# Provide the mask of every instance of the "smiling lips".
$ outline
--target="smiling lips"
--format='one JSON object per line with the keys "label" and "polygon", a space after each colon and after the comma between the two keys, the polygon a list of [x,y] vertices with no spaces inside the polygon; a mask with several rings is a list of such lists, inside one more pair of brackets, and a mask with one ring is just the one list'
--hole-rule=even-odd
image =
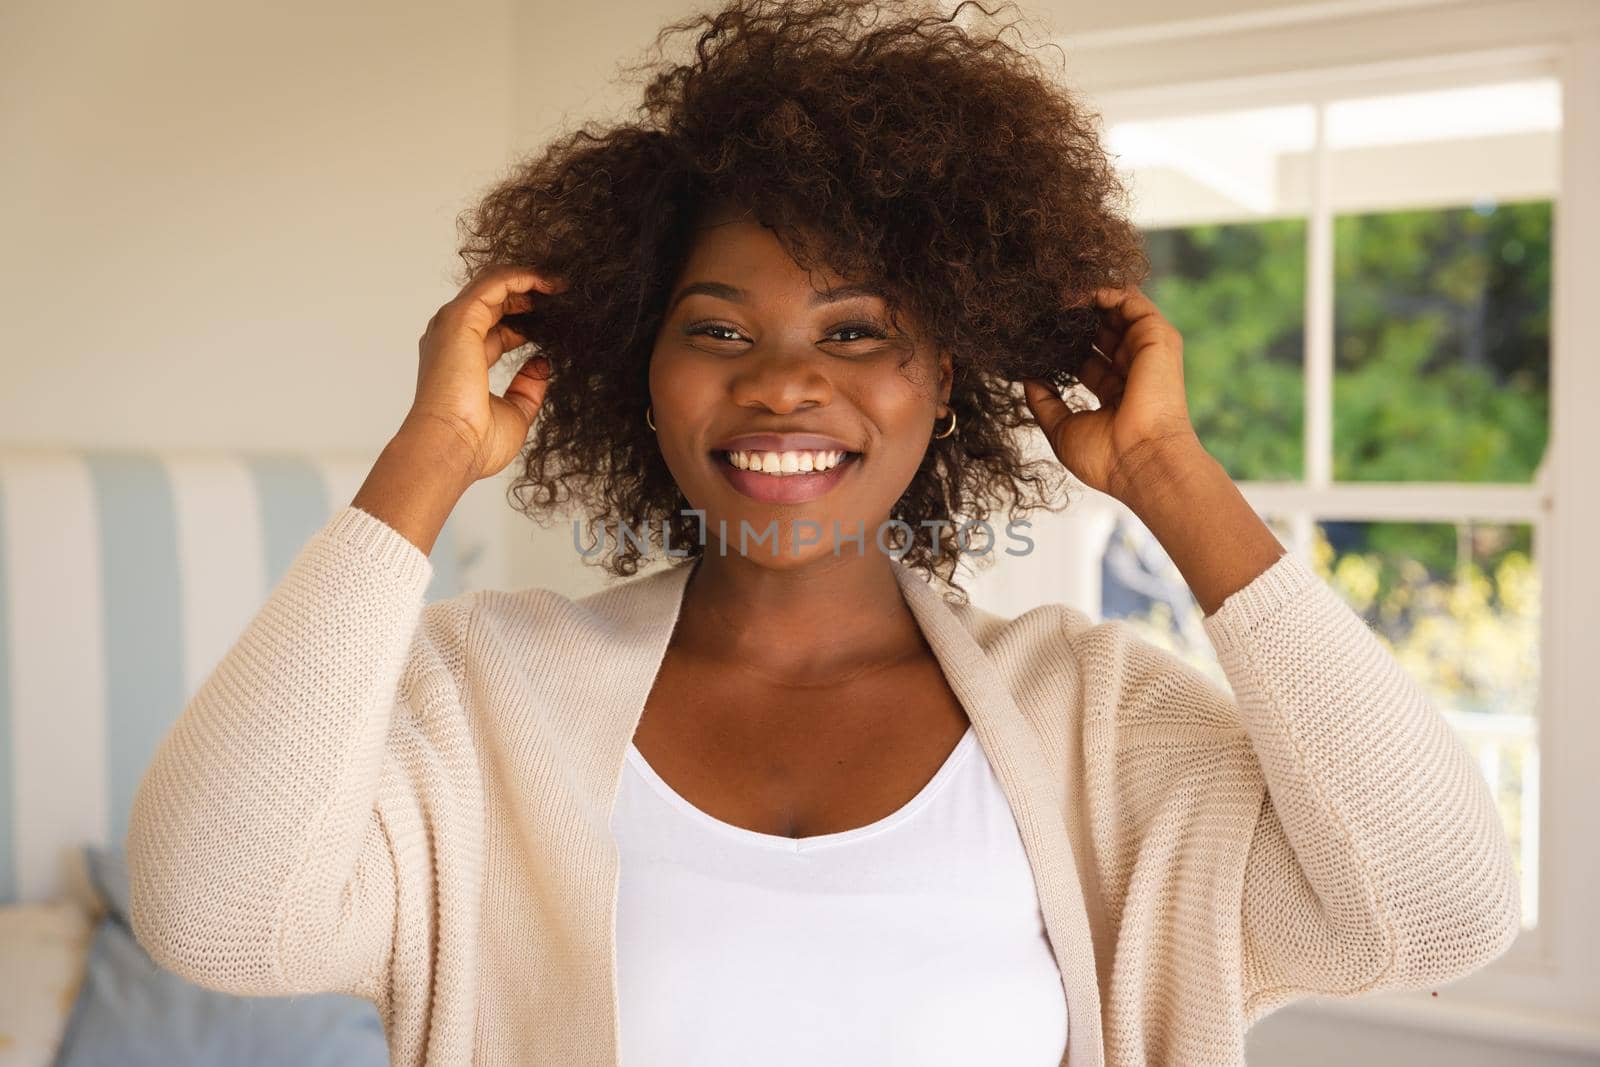
{"label": "smiling lips", "polygon": [[839,448],[787,448],[781,451],[768,451],[754,448],[723,448],[712,453],[718,469],[734,489],[748,498],[768,504],[798,504],[815,499],[830,490],[858,464],[861,454]]}
{"label": "smiling lips", "polygon": [[847,453],[841,450],[795,451],[754,451],[730,450],[725,453],[728,460],[735,468],[780,476],[811,472],[822,472],[837,466]]}
{"label": "smiling lips", "polygon": [[719,453],[718,468],[733,487],[750,498],[767,503],[797,503],[816,499],[829,491],[859,463],[858,453],[846,453],[839,462],[822,470],[784,472],[780,470],[769,473],[764,470],[741,469],[728,460],[730,453]]}
{"label": "smiling lips", "polygon": [[809,434],[750,434],[722,441],[713,453],[719,469],[736,490],[756,500],[772,503],[797,503],[817,498],[829,491],[858,461],[860,453],[848,449],[843,442],[825,436]]}

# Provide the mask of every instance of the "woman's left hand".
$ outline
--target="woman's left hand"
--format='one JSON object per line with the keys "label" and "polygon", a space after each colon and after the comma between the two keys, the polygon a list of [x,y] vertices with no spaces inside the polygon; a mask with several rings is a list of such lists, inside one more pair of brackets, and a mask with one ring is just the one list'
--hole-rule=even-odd
{"label": "woman's left hand", "polygon": [[1183,376],[1181,334],[1139,289],[1102,288],[1095,291],[1095,302],[1101,310],[1101,323],[1095,343],[1107,358],[1091,353],[1078,377],[1101,403],[1098,409],[1074,412],[1046,381],[1023,379],[1026,402],[1058,458],[1080,482],[1132,506],[1134,491],[1144,489],[1137,472],[1150,461],[1205,453],[1188,415]]}

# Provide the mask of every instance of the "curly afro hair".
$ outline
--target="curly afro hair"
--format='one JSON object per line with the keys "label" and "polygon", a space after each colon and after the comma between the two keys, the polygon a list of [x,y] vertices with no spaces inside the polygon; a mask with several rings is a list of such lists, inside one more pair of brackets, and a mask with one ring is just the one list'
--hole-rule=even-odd
{"label": "curly afro hair", "polygon": [[[1099,142],[1097,120],[1031,53],[1002,39],[1015,22],[980,30],[961,24],[972,7],[992,21],[996,12],[969,1],[946,13],[906,0],[737,0],[722,9],[665,26],[644,64],[644,97],[632,121],[602,127],[590,122],[523,161],[461,218],[464,282],[490,263],[513,263],[566,278],[572,285],[509,320],[551,362],[550,387],[509,493],[516,507],[537,520],[575,499],[590,519],[650,532],[650,545],[667,529],[674,548],[702,554],[697,525],[645,422],[650,354],[697,221],[714,204],[749,208],[805,271],[820,266],[882,287],[892,321],[909,312],[923,336],[952,354],[958,433],[936,440],[890,515],[917,530],[902,558],[952,586],[962,549],[952,525],[1059,506],[1059,462],[1027,458],[1018,428],[1034,425],[1016,381],[1037,376],[1064,390],[1074,383],[1095,331],[1094,288],[1136,285],[1150,272],[1139,232],[1125,215],[1126,193]],[[622,537],[596,557],[615,576],[636,573],[643,550]],[[694,34],[693,57],[679,64],[660,57],[669,38]]]}

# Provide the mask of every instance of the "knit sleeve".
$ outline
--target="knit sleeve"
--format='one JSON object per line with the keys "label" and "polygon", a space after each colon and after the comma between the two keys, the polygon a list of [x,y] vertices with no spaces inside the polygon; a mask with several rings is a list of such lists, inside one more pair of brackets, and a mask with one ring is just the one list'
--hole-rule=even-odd
{"label": "knit sleeve", "polygon": [[383,816],[385,800],[399,809],[415,803],[406,769],[389,744],[400,690],[412,701],[453,688],[451,611],[424,611],[423,596],[433,570],[425,555],[382,521],[352,506],[340,511],[306,544],[242,634],[209,675],[161,743],[136,792],[127,839],[134,933],[155,959],[169,969],[215,990],[258,995],[340,990],[383,1002],[403,873],[395,858],[407,845]]}
{"label": "knit sleeve", "polygon": [[1250,1022],[1300,993],[1353,995],[1382,988],[1423,987],[1458,978],[1503,953],[1520,929],[1518,889],[1511,854],[1494,799],[1473,760],[1428,696],[1342,598],[1293,554],[1286,554],[1202,621],[1237,701],[1237,710],[1266,787],[1245,865],[1241,916],[1245,1016]]}

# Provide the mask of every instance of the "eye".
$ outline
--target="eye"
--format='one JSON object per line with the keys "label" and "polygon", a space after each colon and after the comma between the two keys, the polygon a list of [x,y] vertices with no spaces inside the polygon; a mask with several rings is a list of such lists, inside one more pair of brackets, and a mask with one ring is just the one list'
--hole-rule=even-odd
{"label": "eye", "polygon": [[834,329],[833,334],[848,333],[856,333],[863,336],[843,339],[848,342],[869,339],[882,339],[886,337],[885,331],[874,324],[864,322],[843,324]]}
{"label": "eye", "polygon": [[[840,324],[832,330],[827,339],[836,340],[842,343],[854,343],[869,339],[885,339],[888,335],[883,328],[875,324],[867,322]],[[736,328],[722,324],[709,322],[694,324],[685,331],[689,335],[704,335],[716,341],[730,341],[749,340],[742,336]],[[840,337],[842,335],[857,335]]]}
{"label": "eye", "polygon": [[739,336],[729,337],[716,336],[712,331],[720,331],[737,335],[738,331],[734,328],[722,324],[712,323],[704,323],[691,326],[686,332],[690,335],[705,335],[714,340],[725,341],[743,339]]}

